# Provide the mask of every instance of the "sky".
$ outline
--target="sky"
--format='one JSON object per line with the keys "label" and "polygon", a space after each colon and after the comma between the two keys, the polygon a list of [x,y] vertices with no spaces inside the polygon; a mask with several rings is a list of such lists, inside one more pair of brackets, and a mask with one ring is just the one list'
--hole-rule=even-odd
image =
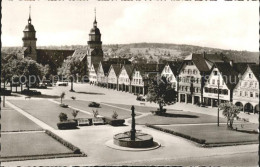
{"label": "sky", "polygon": [[114,0],[107,1],[87,0],[76,1],[62,0],[52,1],[36,0],[34,1],[2,0],[2,33],[1,38],[3,46],[22,46],[22,41],[23,31],[27,23],[29,12],[29,7],[31,4],[31,11],[32,23],[35,27],[37,40],[37,46],[59,45],[87,45],[89,31],[93,26],[94,16],[94,8],[96,8],[96,15],[99,29],[101,31],[103,44],[121,44],[145,42],[163,43],[186,44],[208,47],[236,50],[259,51],[259,6],[258,1],[246,1],[242,2],[232,1],[225,2],[220,0],[216,2],[212,1],[197,2],[173,1],[169,0],[163,1],[151,0],[131,1],[133,2]]}

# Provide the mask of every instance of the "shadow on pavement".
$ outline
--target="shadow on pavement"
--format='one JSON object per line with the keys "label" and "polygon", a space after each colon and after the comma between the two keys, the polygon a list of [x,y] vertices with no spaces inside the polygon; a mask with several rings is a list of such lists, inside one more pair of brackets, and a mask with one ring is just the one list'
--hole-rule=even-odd
{"label": "shadow on pavement", "polygon": [[185,118],[199,118],[199,117],[195,115],[181,114],[167,113],[166,113],[163,115],[161,116],[169,117],[173,117],[178,118],[176,117]]}
{"label": "shadow on pavement", "polygon": [[87,94],[100,95],[106,95],[104,93],[100,93],[90,92],[75,92],[78,93],[83,94]]}

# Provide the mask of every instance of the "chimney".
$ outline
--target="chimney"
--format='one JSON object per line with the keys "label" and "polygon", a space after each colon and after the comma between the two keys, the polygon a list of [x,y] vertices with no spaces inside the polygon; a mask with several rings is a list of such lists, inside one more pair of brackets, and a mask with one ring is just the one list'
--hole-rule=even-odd
{"label": "chimney", "polygon": [[233,62],[234,64],[233,60],[230,60],[230,64],[233,68]]}

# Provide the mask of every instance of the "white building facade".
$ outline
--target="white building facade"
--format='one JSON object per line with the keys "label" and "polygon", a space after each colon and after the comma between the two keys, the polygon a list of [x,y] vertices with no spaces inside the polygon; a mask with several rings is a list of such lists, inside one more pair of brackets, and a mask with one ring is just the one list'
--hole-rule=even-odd
{"label": "white building facade", "polygon": [[258,65],[249,65],[246,69],[246,70],[242,75],[239,81],[234,90],[234,93],[233,104],[240,106],[242,111],[247,112],[259,113],[259,79],[257,75],[256,76],[253,68],[257,69],[256,72],[258,71],[259,73],[259,67],[256,66]]}

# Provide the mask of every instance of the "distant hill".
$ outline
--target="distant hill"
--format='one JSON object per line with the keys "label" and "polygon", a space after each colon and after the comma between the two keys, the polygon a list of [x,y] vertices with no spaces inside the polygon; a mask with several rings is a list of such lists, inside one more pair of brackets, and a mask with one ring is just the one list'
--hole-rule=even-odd
{"label": "distant hill", "polygon": [[[191,45],[177,44],[153,43],[132,43],[130,44],[121,44],[103,45],[104,56],[106,60],[107,59],[113,57],[119,57],[132,58],[132,57],[136,60],[146,62],[160,62],[164,60],[174,60],[183,59],[187,56],[192,53],[204,53],[202,52],[211,53],[222,53],[226,55],[230,59],[235,61],[233,62],[252,62],[259,63],[259,52],[240,51],[232,50],[226,50],[215,48],[203,47]],[[70,46],[53,46],[37,47],[40,49],[83,49],[87,47],[86,45],[72,45]],[[1,52],[9,54],[13,51],[19,47],[3,47]]]}

